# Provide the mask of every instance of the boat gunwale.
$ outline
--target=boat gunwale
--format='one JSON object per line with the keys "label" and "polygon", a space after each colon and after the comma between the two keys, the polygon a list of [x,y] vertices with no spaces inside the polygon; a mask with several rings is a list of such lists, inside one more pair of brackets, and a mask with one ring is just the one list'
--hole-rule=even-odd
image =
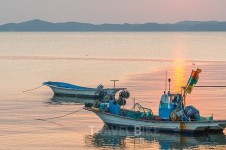
{"label": "boat gunwale", "polygon": [[[186,133],[197,133],[201,132],[200,133],[204,132],[204,130],[202,131],[197,130],[185,129],[181,132],[179,130],[175,130],[171,128],[160,128],[162,127],[155,128],[151,129],[153,128],[144,128],[147,126],[143,126],[142,125],[141,130],[151,130],[161,132],[176,133],[183,133],[181,134]],[[125,125],[113,123],[104,123],[107,125],[114,126],[118,127],[116,126],[121,126],[127,128],[127,127],[133,129],[136,127],[132,125]]]}
{"label": "boat gunwale", "polygon": [[81,91],[97,91],[97,89],[95,88],[86,88],[88,89],[84,88],[79,89],[73,88],[68,88],[57,86],[51,85],[47,85],[47,86],[56,88],[61,89],[67,89]]}
{"label": "boat gunwale", "polygon": [[198,123],[224,123],[222,122],[226,123],[226,120],[217,120],[211,121],[207,120],[199,121],[176,121],[160,120],[150,120],[140,119],[136,119],[132,118],[119,115],[112,114],[107,112],[102,112],[95,110],[90,109],[89,111],[91,111],[97,114],[99,113],[112,116],[116,117],[120,117],[120,118],[132,120],[145,122],[158,123],[189,123],[193,124]]}
{"label": "boat gunwale", "polygon": [[[52,85],[45,85],[47,86],[61,89],[67,89],[76,90],[81,91],[79,90],[88,91],[98,91],[98,88],[79,88],[81,89],[77,88],[79,89],[73,88],[69,88],[63,87]],[[105,88],[107,89],[103,89],[103,91],[111,90],[118,91],[128,89],[126,88]]]}

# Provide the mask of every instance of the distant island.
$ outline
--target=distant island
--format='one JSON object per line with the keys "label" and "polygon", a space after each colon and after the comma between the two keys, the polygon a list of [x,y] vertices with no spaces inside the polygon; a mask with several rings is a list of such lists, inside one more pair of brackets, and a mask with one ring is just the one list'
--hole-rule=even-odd
{"label": "distant island", "polygon": [[130,24],[126,23],[124,24],[101,24],[99,25],[87,23],[72,22],[58,23],[53,23],[36,19],[35,20],[31,20],[26,22],[18,23],[10,23],[2,25],[0,25],[0,32],[144,32],[165,31],[218,31],[226,31],[226,21],[222,22],[216,21],[184,21],[172,24],[167,23],[165,24],[154,23],[134,24]]}

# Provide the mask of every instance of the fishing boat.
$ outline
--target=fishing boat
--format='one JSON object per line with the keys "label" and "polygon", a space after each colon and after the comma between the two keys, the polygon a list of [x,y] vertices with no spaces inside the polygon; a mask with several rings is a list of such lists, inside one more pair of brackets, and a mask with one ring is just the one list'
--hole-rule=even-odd
{"label": "fishing boat", "polygon": [[[213,116],[208,117],[204,117],[200,115],[198,110],[193,106],[185,106],[186,95],[189,93],[190,94],[194,86],[197,82],[199,77],[200,69],[195,70],[197,71],[192,71],[191,76],[188,81],[187,86],[182,88],[183,89],[181,93],[171,93],[170,90],[166,93],[165,90],[160,100],[159,106],[159,110],[158,115],[154,115],[151,109],[143,107],[138,102],[133,106],[131,110],[121,108],[125,103],[125,99],[129,98],[123,95],[125,94],[119,94],[119,98],[117,101],[113,98],[109,100],[109,103],[101,103],[97,101],[92,107],[84,107],[84,109],[91,111],[97,115],[106,125],[111,126],[117,126],[136,129],[160,131],[186,133],[190,132],[190,133],[210,131],[218,132],[222,132],[226,127],[226,120],[213,120]],[[169,84],[170,86],[170,79]]]}
{"label": "fishing boat", "polygon": [[54,95],[74,96],[78,97],[82,97],[97,98],[106,96],[111,95],[115,95],[118,91],[127,89],[125,88],[104,88],[101,84],[96,88],[85,87],[71,84],[62,82],[57,82],[47,81],[49,82],[44,82],[43,85],[50,87],[54,93]]}

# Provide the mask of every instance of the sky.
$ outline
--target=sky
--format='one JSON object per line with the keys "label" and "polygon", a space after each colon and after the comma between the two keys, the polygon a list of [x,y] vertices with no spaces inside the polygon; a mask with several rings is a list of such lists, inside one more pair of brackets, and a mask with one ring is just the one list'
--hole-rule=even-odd
{"label": "sky", "polygon": [[39,19],[52,22],[67,22],[71,21],[76,22],[80,22],[97,24],[108,23],[145,23],[149,22],[166,23],[173,23],[182,21],[186,20],[199,21],[207,21],[211,20],[222,21],[226,21],[226,0],[0,0],[0,24],[15,22],[14,23],[22,22],[34,19]]}

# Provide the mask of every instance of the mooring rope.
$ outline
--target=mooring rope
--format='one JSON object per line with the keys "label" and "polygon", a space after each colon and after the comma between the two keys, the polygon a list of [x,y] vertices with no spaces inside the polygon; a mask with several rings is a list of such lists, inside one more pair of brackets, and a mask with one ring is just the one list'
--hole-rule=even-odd
{"label": "mooring rope", "polygon": [[84,109],[82,108],[80,109],[67,114],[55,117],[48,118],[42,119],[34,119],[36,120],[47,121],[53,119],[61,118],[71,115],[80,111]]}
{"label": "mooring rope", "polygon": [[[48,120],[60,118],[68,116],[78,112],[84,109],[82,107],[81,109],[71,112],[67,114],[55,117],[40,119],[42,118],[38,119],[35,119],[35,120],[48,121]],[[43,86],[45,85],[40,85],[42,86],[39,86],[35,88],[23,91],[21,92],[27,92],[35,90],[42,87]]]}
{"label": "mooring rope", "polygon": [[45,85],[41,85],[41,86],[31,89],[23,91],[21,92],[27,92],[35,90],[42,87],[43,86]]}

